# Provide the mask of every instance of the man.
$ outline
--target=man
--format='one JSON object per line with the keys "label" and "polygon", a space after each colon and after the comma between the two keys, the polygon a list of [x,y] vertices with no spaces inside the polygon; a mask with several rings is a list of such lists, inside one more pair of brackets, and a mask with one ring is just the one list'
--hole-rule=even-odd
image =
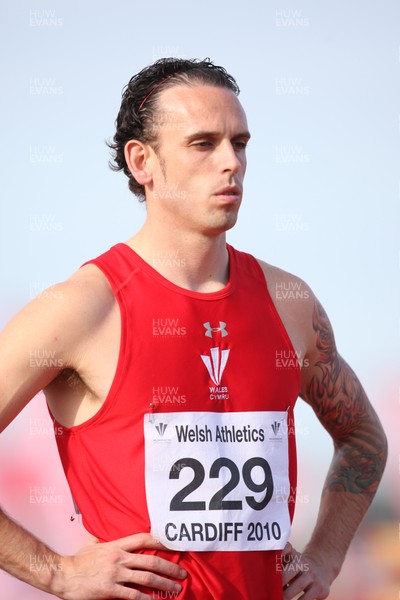
{"label": "man", "polygon": [[[116,168],[125,170],[131,191],[147,201],[147,222],[135,236],[87,264],[58,287],[63,301],[32,301],[2,333],[0,355],[4,375],[1,382],[1,427],[5,428],[35,394],[44,388],[51,413],[62,433],[56,439],[65,471],[86,528],[98,539],[73,556],[60,556],[2,513],[0,521],[1,567],[25,581],[65,600],[170,598],[291,600],[301,593],[304,600],[326,599],[331,584],[340,571],[348,547],[376,491],[386,461],[386,439],[378,419],[354,373],[337,352],[329,319],[310,289],[296,277],[226,246],[225,232],[235,225],[242,195],[249,135],[245,114],[237,98],[237,83],[224,70],[208,61],[161,59],[132,78],[125,90],[114,139]],[[334,441],[334,456],[325,482],[318,519],[305,550],[300,554],[288,543],[296,484],[294,406],[298,394],[310,405]],[[31,348],[50,350],[60,367],[28,368]],[[28,569],[32,555],[44,556],[58,568],[38,573]],[[282,300],[273,292],[278,286],[305,291],[301,297]]]}

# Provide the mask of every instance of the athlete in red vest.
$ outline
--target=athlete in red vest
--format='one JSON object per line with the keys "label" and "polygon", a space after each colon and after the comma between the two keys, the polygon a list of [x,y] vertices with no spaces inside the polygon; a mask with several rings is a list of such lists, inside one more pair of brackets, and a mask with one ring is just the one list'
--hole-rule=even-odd
{"label": "athlete in red vest", "polygon": [[[85,265],[58,287],[63,302],[51,298],[31,302],[7,327],[1,337],[0,362],[6,375],[0,383],[0,425],[4,429],[37,392],[44,388],[49,409],[57,425],[57,442],[65,473],[86,527],[98,540],[71,556],[60,556],[0,512],[0,566],[30,584],[66,600],[177,598],[188,600],[291,600],[303,591],[302,600],[326,599],[332,582],[339,572],[349,544],[377,489],[386,459],[386,440],[379,421],[356,376],[336,351],[332,328],[322,307],[304,281],[226,245],[225,232],[235,225],[241,201],[249,133],[236,82],[221,68],[208,61],[164,59],[143,70],[129,82],[123,97],[113,144],[116,166],[127,174],[131,191],[146,200],[147,218],[141,230],[125,243],[121,243]],[[288,543],[296,488],[295,426],[292,411],[298,396],[310,404],[333,440],[335,451],[323,492],[318,519],[306,548],[300,554]],[[29,369],[29,351],[32,347],[50,350],[60,366]],[[42,572],[30,571],[29,555],[44,555],[59,568]],[[276,291],[297,290],[288,297]]]}

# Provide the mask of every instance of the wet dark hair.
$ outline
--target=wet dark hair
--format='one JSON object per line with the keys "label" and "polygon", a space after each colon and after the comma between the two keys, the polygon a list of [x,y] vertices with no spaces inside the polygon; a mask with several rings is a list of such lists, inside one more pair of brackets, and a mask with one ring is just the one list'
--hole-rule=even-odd
{"label": "wet dark hair", "polygon": [[146,200],[144,186],[138,183],[130,172],[124,156],[124,149],[127,142],[133,139],[150,144],[157,152],[157,132],[159,128],[160,120],[157,127],[157,98],[163,90],[181,84],[190,85],[192,82],[226,88],[238,95],[240,91],[235,79],[222,67],[214,65],[208,58],[201,60],[194,59],[162,58],[140,71],[137,75],[133,76],[123,90],[121,106],[115,123],[116,131],[112,142],[107,144],[113,151],[113,160],[109,163],[112,170],[118,171],[122,169],[129,179],[129,189],[142,201]]}

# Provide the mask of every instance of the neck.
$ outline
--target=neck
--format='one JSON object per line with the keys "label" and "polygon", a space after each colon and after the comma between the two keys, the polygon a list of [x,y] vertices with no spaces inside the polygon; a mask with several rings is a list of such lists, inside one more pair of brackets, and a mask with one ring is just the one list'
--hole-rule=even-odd
{"label": "neck", "polygon": [[226,244],[225,232],[212,236],[207,236],[199,234],[190,234],[174,231],[173,235],[169,235],[165,226],[157,228],[146,222],[140,231],[133,237],[126,242],[137,254],[168,280],[180,287],[194,291],[206,293],[217,291],[225,287],[229,278],[229,259]]}

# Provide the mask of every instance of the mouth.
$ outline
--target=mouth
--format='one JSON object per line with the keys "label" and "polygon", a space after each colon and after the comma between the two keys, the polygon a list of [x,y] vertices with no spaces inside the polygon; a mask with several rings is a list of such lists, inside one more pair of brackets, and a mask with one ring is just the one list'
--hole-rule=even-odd
{"label": "mouth", "polygon": [[227,186],[213,194],[219,198],[229,202],[240,201],[241,199],[242,192],[240,187],[238,186]]}

